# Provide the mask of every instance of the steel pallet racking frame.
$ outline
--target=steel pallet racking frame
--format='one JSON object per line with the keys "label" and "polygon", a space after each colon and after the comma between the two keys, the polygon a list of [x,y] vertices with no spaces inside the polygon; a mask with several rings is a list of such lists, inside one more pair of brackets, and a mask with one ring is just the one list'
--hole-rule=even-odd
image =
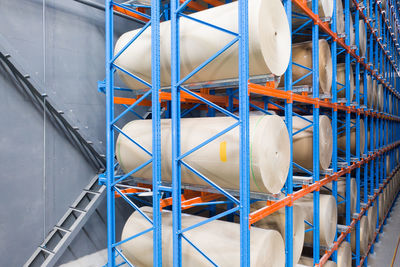
{"label": "steel pallet racking frame", "polygon": [[[367,257],[360,255],[360,236],[359,221],[370,205],[378,205],[376,198],[398,170],[395,154],[400,144],[398,108],[399,104],[399,76],[398,65],[400,48],[397,40],[399,24],[399,11],[397,1],[387,0],[385,10],[379,1],[344,1],[345,29],[345,38],[340,37],[336,31],[336,16],[331,17],[331,25],[318,15],[318,2],[313,0],[311,10],[304,0],[283,0],[288,17],[300,15],[292,13],[292,5],[296,5],[306,14],[304,28],[311,29],[313,52],[313,66],[318,66],[318,41],[320,37],[328,40],[331,44],[333,67],[332,100],[320,98],[318,68],[312,68],[309,73],[313,75],[312,95],[293,93],[296,81],[292,81],[292,66],[300,64],[290,61],[285,77],[285,90],[277,90],[268,82],[265,86],[249,82],[248,59],[248,29],[247,1],[239,0],[238,33],[231,33],[234,40],[190,74],[193,74],[235,43],[239,44],[239,77],[236,83],[237,91],[230,89],[225,96],[214,96],[209,90],[194,91],[181,85],[189,76],[181,79],[179,62],[179,19],[183,17],[190,19],[183,11],[188,7],[197,10],[203,9],[196,2],[172,0],[171,5],[172,83],[170,92],[160,92],[160,28],[160,2],[153,0],[150,6],[134,6],[106,0],[106,77],[105,81],[107,138],[107,171],[103,181],[107,186],[108,244],[109,266],[115,266],[116,253],[126,260],[122,252],[117,248],[120,244],[150,231],[154,232],[153,260],[155,266],[161,266],[161,208],[173,205],[173,266],[182,266],[181,251],[182,241],[197,247],[183,235],[186,231],[215,219],[240,212],[241,266],[250,266],[249,226],[281,208],[285,208],[287,218],[285,235],[286,251],[286,266],[293,266],[293,202],[311,192],[314,197],[314,212],[312,228],[314,239],[313,251],[315,264],[321,266],[331,257],[335,260],[335,252],[342,241],[349,240],[352,228],[356,229],[356,249],[355,258],[356,266],[366,264]],[[312,107],[313,121],[309,121],[313,128],[313,172],[305,172],[313,178],[298,191],[299,183],[293,177],[294,167],[303,169],[295,163],[291,164],[287,181],[281,198],[267,197],[270,201],[268,206],[250,213],[250,199],[258,199],[249,190],[249,108],[267,113],[270,108],[283,110],[290,138],[302,130],[293,133],[292,116],[301,116],[293,110],[298,109],[300,104]],[[241,135],[240,175],[241,185],[239,197],[218,186],[183,161],[188,154],[180,152],[180,118],[195,109],[203,109],[208,107],[237,119],[236,123],[209,140],[195,147],[192,152],[235,127],[239,127]],[[113,10],[147,19],[144,29],[152,25],[152,83],[146,85],[152,89],[135,98],[118,97],[113,94],[118,89],[114,84],[114,72],[119,70],[140,81],[138,77],[115,65],[114,60],[123,52],[113,55]],[[153,180],[151,186],[141,184],[123,190],[117,185],[140,168],[123,175],[116,175],[115,170],[117,166],[114,155],[114,132],[124,134],[116,125],[117,121],[139,105],[151,106],[153,127],[153,142],[152,159],[140,166],[144,167],[151,163],[153,167]],[[319,239],[319,189],[333,181],[332,193],[339,203],[336,181],[344,175],[346,180],[346,229],[338,234],[334,243],[321,254]],[[153,190],[153,219],[146,218],[153,223],[153,227],[126,240],[116,242],[115,231],[115,197],[121,197],[137,210],[136,204],[127,196],[148,190]],[[161,184],[160,163],[160,106],[168,108],[172,120],[173,186]],[[181,210],[196,204],[213,206],[218,196],[225,196],[230,202],[230,209],[186,229],[181,228]],[[332,169],[330,173],[321,173],[319,169],[319,115],[322,112],[331,116],[334,142],[333,148]],[[367,74],[384,86],[384,112],[367,108],[367,89],[360,96],[360,81],[366,85]],[[182,164],[215,188],[215,192],[208,193],[185,190],[180,181],[180,169]],[[346,103],[339,102],[336,77],[337,57],[344,54],[347,80],[343,86],[346,93]],[[360,118],[365,122],[365,136],[368,136],[368,126],[371,133],[393,132],[388,141],[381,135],[376,135],[376,146],[373,142],[360,152]],[[364,191],[363,206],[358,198],[355,217],[350,212],[350,181],[352,170],[356,173],[357,191],[359,197],[362,186]],[[364,20],[369,38],[368,57],[360,57],[358,25],[358,18]],[[362,74],[362,79],[356,78],[356,102],[350,103],[350,66],[353,62],[357,78]],[[339,157],[337,145],[338,131],[345,131],[346,139],[345,159]],[[350,42],[350,4],[354,5],[356,45],[352,46]],[[350,153],[350,132],[355,126],[356,132],[356,156]],[[114,104],[123,104],[127,109],[115,118]],[[391,174],[386,178],[386,157],[389,153]],[[141,12],[137,8],[150,8],[151,16]],[[161,192],[170,193],[171,197],[161,199]],[[255,100],[249,96],[263,96],[263,101]],[[299,34],[291,29],[291,20],[288,21],[293,35]],[[363,166],[363,186],[361,182],[361,170]],[[239,107],[239,116],[232,114]],[[205,254],[198,249],[200,253],[215,265]],[[370,244],[368,252],[373,251],[373,244]],[[206,24],[216,29],[225,30],[212,25]],[[393,109],[389,111],[389,100]],[[212,5],[221,4],[213,1]],[[370,17],[367,12],[367,7],[370,11]],[[279,105],[283,100],[284,106]]]}

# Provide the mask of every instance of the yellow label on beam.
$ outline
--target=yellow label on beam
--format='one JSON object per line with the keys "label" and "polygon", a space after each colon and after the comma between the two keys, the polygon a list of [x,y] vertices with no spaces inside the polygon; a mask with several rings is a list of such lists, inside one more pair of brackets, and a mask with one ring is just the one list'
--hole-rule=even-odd
{"label": "yellow label on beam", "polygon": [[222,162],[226,162],[227,161],[226,146],[227,145],[226,141],[224,141],[220,143],[220,159]]}

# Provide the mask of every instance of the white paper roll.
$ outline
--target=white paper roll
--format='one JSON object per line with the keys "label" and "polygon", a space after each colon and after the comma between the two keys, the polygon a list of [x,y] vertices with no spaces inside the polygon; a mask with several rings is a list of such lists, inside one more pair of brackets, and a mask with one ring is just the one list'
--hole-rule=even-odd
{"label": "white paper roll", "polygon": [[[302,210],[297,207],[293,207],[293,263],[295,264],[299,261],[303,249],[305,232],[304,214],[303,214]],[[280,209],[259,221],[254,224],[254,226],[265,229],[269,229],[276,230],[281,234],[283,239],[285,240],[285,209]],[[256,210],[266,206],[266,201],[257,201],[251,205],[252,210]]]}
{"label": "white paper roll", "polygon": [[344,17],[343,6],[342,1],[338,0],[337,2],[336,0],[336,21],[337,31],[335,31],[339,34],[344,34],[345,32],[345,22]]}
{"label": "white paper roll", "polygon": [[[356,208],[357,194],[357,188],[356,179],[351,177],[350,182],[350,212],[351,214],[355,213]],[[346,194],[346,180],[344,179],[338,179],[337,184],[338,202],[341,202],[345,200]],[[322,187],[320,191],[322,193],[331,195],[332,193],[332,183],[328,183],[325,187],[327,188]],[[345,214],[346,210],[345,203],[341,203],[338,207],[338,213],[341,214]]]}
{"label": "white paper roll", "polygon": [[345,241],[343,241],[340,245],[337,251],[337,266],[340,267],[351,267],[352,265],[352,257],[351,246],[349,242]]}
{"label": "white paper roll", "polygon": [[353,19],[351,15],[350,16],[350,44],[354,46],[355,44],[355,32]]}
{"label": "white paper roll", "polygon": [[[336,234],[337,218],[337,210],[336,201],[334,197],[330,195],[325,195],[321,194],[320,197],[320,245],[329,247],[332,243]],[[313,196],[309,194],[295,201],[295,206],[300,207],[304,213],[305,219],[312,224],[313,222]],[[305,243],[313,243],[313,233],[314,232],[310,231],[305,234]]]}
{"label": "white paper roll", "polygon": [[371,107],[375,104],[373,102],[374,100],[372,80],[370,76],[371,75],[367,75],[367,104],[368,108],[373,108]]}
{"label": "white paper roll", "polygon": [[[297,267],[304,266],[310,267],[314,266],[313,263],[313,258],[306,257],[302,256],[300,259],[299,264],[298,263]],[[325,267],[335,267],[338,265],[334,262],[332,261],[328,261],[322,266]]]}
{"label": "white paper roll", "polygon": [[[337,64],[337,98],[346,98],[346,91],[345,86],[346,82],[345,63],[339,63],[341,64]],[[349,78],[350,82],[350,102],[354,101],[353,100],[355,89],[354,79],[353,70],[352,66],[350,66]]]}
{"label": "white paper roll", "polygon": [[[274,193],[279,193],[286,180],[290,162],[290,148],[288,132],[285,123],[279,116],[271,115],[267,116],[250,116],[250,191]],[[239,178],[239,157],[240,153],[239,146],[239,128],[237,127],[185,157],[183,161],[222,187],[230,189],[239,189],[240,185]],[[212,118],[189,118],[181,120],[181,154],[185,153],[237,122],[233,117],[214,117]],[[149,155],[123,135],[119,134],[116,144],[116,155],[122,169],[126,174],[151,159]],[[152,120],[135,120],[124,126],[122,131],[147,150],[152,152]],[[161,119],[161,140],[162,180],[171,181],[171,161],[171,119]],[[182,165],[181,174],[182,183],[196,185],[209,186],[206,182]],[[152,174],[152,165],[150,164],[132,176],[151,180]]]}
{"label": "white paper roll", "polygon": [[383,220],[385,213],[385,196],[382,191],[380,195],[379,193],[378,201],[379,203],[378,207],[379,211],[379,222],[381,223]]}
{"label": "white paper roll", "polygon": [[373,85],[372,89],[373,87],[372,93],[373,91],[373,109],[378,110],[378,95],[377,97],[378,93],[378,88],[377,81],[375,80],[373,80]]}
{"label": "white paper roll", "polygon": [[377,106],[379,111],[383,111],[384,99],[383,91],[383,87],[382,84],[379,84],[377,88],[377,104],[378,102]]}
{"label": "white paper roll", "polygon": [[[312,170],[313,166],[313,127],[309,128],[293,136],[293,161],[298,164],[307,169]],[[329,168],[331,161],[332,156],[333,142],[331,122],[328,116],[323,115],[319,117],[319,148],[320,168],[325,169]],[[298,131],[310,125],[310,123],[302,118],[293,115],[293,132]],[[304,117],[310,121],[313,121],[313,116],[306,116]]]}
{"label": "white paper roll", "polygon": [[[332,17],[333,13],[333,1],[331,0],[322,0],[318,1],[318,13],[319,17],[323,18],[324,17]],[[297,5],[293,4],[293,10],[294,12],[304,14],[304,13]],[[312,1],[307,1],[307,5],[311,10],[312,8]]]}
{"label": "white paper roll", "polygon": [[368,220],[369,230],[369,241],[370,243],[373,239],[376,228],[377,220],[377,206],[375,201],[374,204],[374,205],[369,207],[368,212],[368,217],[367,215]]}
{"label": "white paper roll", "polygon": [[[284,8],[280,0],[249,0],[249,71],[251,76],[271,73],[279,76],[284,73],[288,65],[290,56],[291,40],[288,21]],[[179,26],[180,34],[180,63],[181,79],[187,75],[234,39],[233,35],[189,19],[181,18]],[[119,66],[151,84],[151,30],[149,26],[114,62]],[[238,43],[236,43],[194,75],[186,83],[211,81],[238,77]],[[238,1],[191,14],[192,17],[236,33],[238,32]],[[170,20],[160,23],[161,86],[169,86],[171,82],[171,51]],[[115,55],[141,30],[137,29],[122,35],[117,42],[115,48]],[[144,85],[126,74],[118,71],[120,77],[126,85],[133,89],[148,89]]]}
{"label": "white paper roll", "polygon": [[364,20],[359,20],[359,39],[360,55],[361,57],[365,57],[366,53],[367,43],[366,37],[365,24]]}
{"label": "white paper roll", "polygon": [[[332,60],[330,47],[328,43],[325,39],[319,39],[319,90],[320,94],[331,94],[332,82]],[[306,42],[293,44],[292,49],[292,61],[303,66],[312,69],[312,42]],[[302,67],[297,66],[293,64],[292,73],[292,78],[294,82],[306,75],[310,73],[310,71]],[[305,85],[312,86],[312,75],[310,75],[293,85],[296,86]],[[284,79],[282,76],[279,86],[282,87],[284,86]]]}
{"label": "white paper roll", "polygon": [[[195,244],[196,246],[219,266],[240,266],[240,224],[217,220],[215,220],[204,225],[185,232],[185,237]],[[268,230],[252,227],[250,231],[250,262],[251,266],[285,266],[284,243],[280,234],[274,230]],[[152,231],[126,242],[121,245],[122,251],[127,258],[134,266],[141,267],[149,267],[153,266],[153,232]],[[172,212],[168,211],[162,211],[162,252],[163,266],[173,266],[172,259]],[[146,230],[152,226],[139,212],[134,212],[128,219],[122,231],[121,240],[125,239]],[[211,263],[186,241],[182,241],[182,266],[207,266]],[[186,228],[200,222],[207,218],[192,215],[182,214],[181,220],[182,228]],[[142,207],[141,210],[150,218],[152,218],[152,208],[148,207]]]}
{"label": "white paper roll", "polygon": [[[356,153],[356,133],[355,120],[352,120],[352,126],[355,126],[350,129],[350,146],[351,144],[350,150],[351,154],[355,155]],[[365,127],[363,119],[360,119],[360,153],[361,155],[364,151],[365,141]],[[343,151],[346,151],[346,135],[345,128],[338,136],[338,148]],[[340,154],[344,154],[343,152],[339,151]]]}
{"label": "white paper roll", "polygon": [[[366,216],[363,216],[360,221],[360,254],[363,255],[365,254],[368,248],[369,234],[369,229],[368,220]],[[355,254],[356,250],[356,232],[354,227],[351,233],[351,242],[352,250]]]}

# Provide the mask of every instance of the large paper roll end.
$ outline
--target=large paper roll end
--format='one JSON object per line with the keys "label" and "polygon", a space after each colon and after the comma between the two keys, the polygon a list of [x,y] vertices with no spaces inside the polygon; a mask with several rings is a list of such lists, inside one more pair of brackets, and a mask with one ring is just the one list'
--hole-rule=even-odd
{"label": "large paper roll end", "polygon": [[[251,147],[251,162],[259,162],[258,167],[263,183],[268,192],[275,194],[279,193],[287,179],[290,163],[290,144],[289,137],[285,123],[279,116],[273,115],[269,116],[262,116],[256,124],[256,127],[261,127],[259,131],[254,131],[255,133]],[[252,166],[250,176],[254,176],[254,169]],[[275,140],[272,142],[268,142],[268,140]]]}
{"label": "large paper roll end", "polygon": [[328,169],[330,165],[332,157],[333,145],[333,139],[331,123],[330,118],[324,115],[320,117],[319,121],[320,125],[319,142],[320,142],[319,146],[320,152],[320,165],[323,170]]}
{"label": "large paper roll end", "polygon": [[280,0],[269,0],[267,1],[259,1],[260,6],[259,13],[258,31],[261,49],[266,64],[272,74],[279,76],[283,75],[287,68],[289,63],[291,52],[291,35],[288,20],[283,6]]}

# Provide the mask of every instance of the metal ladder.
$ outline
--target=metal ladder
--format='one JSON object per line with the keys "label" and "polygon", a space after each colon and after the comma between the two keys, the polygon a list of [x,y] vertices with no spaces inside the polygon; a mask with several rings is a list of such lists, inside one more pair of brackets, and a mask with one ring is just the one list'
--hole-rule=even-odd
{"label": "metal ladder", "polygon": [[24,265],[24,267],[49,266],[54,266],[57,261],[70,244],[99,205],[105,194],[105,186],[99,185],[98,182],[98,175],[96,175],[84,189],[82,192],[59,221],[49,233],[41,245],[37,248],[33,254]]}

